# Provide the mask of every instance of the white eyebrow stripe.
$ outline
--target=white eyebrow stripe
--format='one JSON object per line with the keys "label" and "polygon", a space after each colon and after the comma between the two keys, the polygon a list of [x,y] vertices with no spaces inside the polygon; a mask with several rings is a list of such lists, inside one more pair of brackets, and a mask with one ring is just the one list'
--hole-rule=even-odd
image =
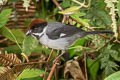
{"label": "white eyebrow stripe", "polygon": [[65,36],[67,34],[61,33],[60,36],[61,37]]}
{"label": "white eyebrow stripe", "polygon": [[45,33],[31,33],[33,34],[40,37],[40,36],[44,34]]}

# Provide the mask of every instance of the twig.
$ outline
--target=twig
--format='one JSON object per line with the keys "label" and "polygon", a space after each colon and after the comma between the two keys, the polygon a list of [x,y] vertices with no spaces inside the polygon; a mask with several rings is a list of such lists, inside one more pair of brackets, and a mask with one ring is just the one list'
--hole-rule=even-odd
{"label": "twig", "polygon": [[[50,80],[56,67],[56,63],[55,65],[54,63],[51,69],[51,72],[50,72],[48,77],[47,80]],[[57,61],[56,60],[56,62],[57,62]]]}
{"label": "twig", "polygon": [[[54,63],[56,64],[53,64],[53,65],[50,72],[48,77],[47,80],[50,80],[56,67],[57,66],[56,62],[57,64],[59,60],[60,59],[56,59],[56,61]],[[59,49],[58,52],[59,54]]]}
{"label": "twig", "polygon": [[63,9],[62,8],[56,0],[52,0],[54,3],[59,9],[59,10],[63,11]]}
{"label": "twig", "polygon": [[105,43],[102,47],[96,50],[97,52],[102,49],[109,44],[109,42],[113,40],[114,38],[113,36],[109,41]]}
{"label": "twig", "polygon": [[78,4],[83,7],[89,7],[85,5],[85,0],[82,2],[84,3],[80,3],[80,2],[76,0],[71,0],[74,2]]}
{"label": "twig", "polygon": [[25,65],[35,64],[46,63],[48,63],[46,61],[43,61],[39,62],[32,62],[24,63],[16,64],[13,66]]}
{"label": "twig", "polygon": [[[48,76],[47,80],[50,80],[52,76],[56,66],[58,65],[56,63],[58,63],[59,59],[56,59],[55,63],[54,61],[55,64],[53,64],[52,68]],[[59,52],[59,51],[58,50],[58,52]]]}
{"label": "twig", "polygon": [[[59,9],[59,10],[63,11],[63,9],[60,5],[56,0],[52,0],[54,3]],[[64,13],[62,23],[64,23],[67,18],[67,14],[66,16]]]}
{"label": "twig", "polygon": [[71,0],[74,2],[78,4],[82,7],[85,7],[86,8],[90,6],[90,4],[91,0],[88,0],[88,5],[85,5],[85,0],[82,2],[84,3],[80,3],[80,2],[76,0]]}
{"label": "twig", "polygon": [[[50,57],[51,57],[54,50],[55,49],[52,49],[47,60],[48,63],[50,59]],[[46,80],[45,74],[43,79],[44,80]],[[45,68],[45,73],[47,72],[47,68]]]}
{"label": "twig", "polygon": [[8,40],[6,37],[5,39],[1,40],[0,39],[0,43],[1,43]]}
{"label": "twig", "polygon": [[55,49],[52,49],[47,60],[47,63],[50,59],[50,57],[51,57],[54,50]]}
{"label": "twig", "polygon": [[63,24],[67,18],[66,14],[65,16],[64,14],[62,21]]}
{"label": "twig", "polygon": [[87,64],[86,57],[86,51],[84,54],[84,60],[85,72],[85,76],[86,80],[88,80],[87,68]]}

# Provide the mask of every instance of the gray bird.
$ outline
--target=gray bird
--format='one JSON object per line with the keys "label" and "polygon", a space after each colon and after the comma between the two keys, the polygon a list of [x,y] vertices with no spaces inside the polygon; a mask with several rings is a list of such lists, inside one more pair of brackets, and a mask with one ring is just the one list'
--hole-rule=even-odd
{"label": "gray bird", "polygon": [[81,29],[71,25],[63,24],[59,22],[48,22],[42,19],[36,19],[32,21],[30,25],[29,29],[26,34],[26,35],[30,35],[30,34],[35,36],[39,41],[42,44],[51,48],[59,50],[62,50],[62,53],[56,58],[58,59],[62,54],[63,56],[64,51],[68,49],[68,47],[69,47],[78,39],[90,34],[108,33],[113,33],[113,32],[109,30],[105,30],[89,31],[85,31]]}

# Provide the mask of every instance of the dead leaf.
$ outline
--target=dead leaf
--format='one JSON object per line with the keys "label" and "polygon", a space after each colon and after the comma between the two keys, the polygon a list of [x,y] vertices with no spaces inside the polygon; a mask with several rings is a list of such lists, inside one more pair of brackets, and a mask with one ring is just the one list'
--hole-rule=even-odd
{"label": "dead leaf", "polygon": [[79,63],[75,60],[71,60],[67,61],[65,68],[64,75],[65,78],[68,78],[69,74],[75,79],[73,80],[86,80],[80,66],[79,67]]}

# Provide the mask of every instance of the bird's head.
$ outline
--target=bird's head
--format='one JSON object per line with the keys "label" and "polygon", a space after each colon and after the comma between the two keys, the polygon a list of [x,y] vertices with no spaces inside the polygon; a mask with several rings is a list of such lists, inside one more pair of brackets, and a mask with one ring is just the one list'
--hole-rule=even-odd
{"label": "bird's head", "polygon": [[47,26],[47,22],[45,20],[41,19],[35,19],[30,23],[28,31],[27,30],[26,35],[33,35],[37,37],[39,37],[43,35],[45,27]]}

